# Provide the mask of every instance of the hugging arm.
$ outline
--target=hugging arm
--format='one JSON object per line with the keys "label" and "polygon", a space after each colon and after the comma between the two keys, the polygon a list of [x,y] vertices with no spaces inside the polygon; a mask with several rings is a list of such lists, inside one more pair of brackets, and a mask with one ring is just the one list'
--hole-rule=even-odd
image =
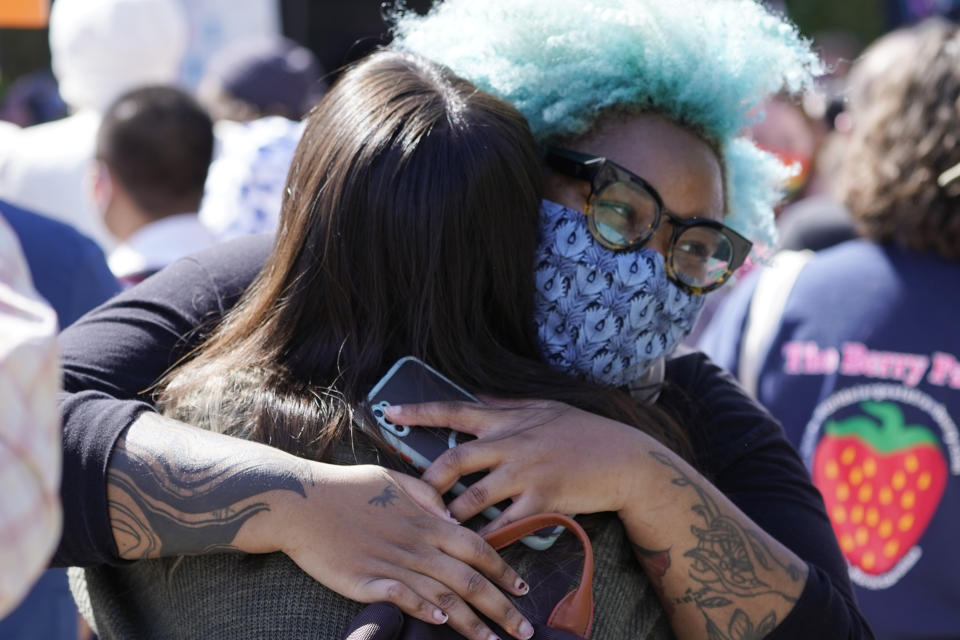
{"label": "hugging arm", "polygon": [[264,445],[206,431],[156,415],[147,390],[171,365],[202,341],[203,333],[235,303],[257,273],[272,245],[267,237],[254,237],[221,246],[176,264],[90,313],[61,335],[65,377],[61,408],[64,425],[65,472],[62,493],[65,510],[65,534],[54,562],[84,566],[163,556],[235,550],[253,553],[282,551],[314,578],[346,597],[365,602],[387,600],[426,622],[447,622],[468,638],[486,638],[490,635],[471,605],[519,637],[530,637],[522,616],[501,591],[520,595],[527,589],[523,582],[480,537],[449,520],[434,489],[416,479],[369,465],[342,467],[303,460]]}
{"label": "hugging arm", "polygon": [[519,638],[529,637],[533,630],[500,589],[522,596],[526,584],[483,539],[448,517],[438,494],[421,480],[372,465],[339,466],[305,460],[266,446],[190,427],[152,413],[143,413],[115,445],[106,481],[110,520],[120,557],[131,560],[175,555],[235,551],[251,553],[283,552],[317,581],[348,598],[362,602],[391,601],[409,614],[432,624],[448,623],[466,637],[487,640],[491,633],[467,603],[496,621]]}
{"label": "hugging arm", "polygon": [[480,437],[445,453],[424,473],[424,478],[442,492],[463,475],[484,469],[493,470],[448,506],[460,520],[508,497],[515,501],[491,527],[535,512],[556,511],[568,513],[617,512],[633,544],[635,554],[659,592],[678,638],[728,639],[833,637],[864,638],[873,637],[857,608],[842,559],[820,499],[800,461],[769,414],[744,395],[729,378],[698,353],[668,365],[668,377],[685,390],[680,402],[701,407],[690,433],[705,476],[646,435],[616,422],[554,402],[489,400],[492,406],[434,404],[393,407],[387,412],[395,423],[454,427]]}
{"label": "hugging arm", "polygon": [[661,500],[632,501],[619,513],[633,541],[635,554],[654,584],[669,615],[678,637],[717,640],[742,640],[766,638],[792,611],[804,587],[808,569],[806,563],[760,528],[702,476],[668,451],[653,447],[644,454],[652,461],[648,489]]}
{"label": "hugging arm", "polygon": [[692,434],[697,452],[704,452],[701,462],[713,485],[760,530],[787,549],[806,566],[806,576],[801,593],[790,612],[770,634],[769,638],[802,638],[819,636],[837,638],[873,638],[873,633],[859,610],[845,564],[819,492],[813,485],[808,472],[777,421],[764,409],[746,395],[730,375],[699,353],[675,360],[672,374],[697,397],[698,415],[692,421],[696,428]]}
{"label": "hugging arm", "polygon": [[256,274],[271,246],[267,237],[253,237],[215,249],[218,268],[212,272],[203,259],[183,259],[137,287],[119,295],[89,313],[62,332],[59,338],[63,368],[63,388],[60,404],[63,428],[64,470],[61,494],[64,510],[64,535],[53,561],[60,566],[88,566],[119,561],[107,507],[107,478],[115,446],[130,425],[142,417],[147,422],[154,410],[148,390],[164,372],[203,340],[202,326],[208,327],[233,305]]}

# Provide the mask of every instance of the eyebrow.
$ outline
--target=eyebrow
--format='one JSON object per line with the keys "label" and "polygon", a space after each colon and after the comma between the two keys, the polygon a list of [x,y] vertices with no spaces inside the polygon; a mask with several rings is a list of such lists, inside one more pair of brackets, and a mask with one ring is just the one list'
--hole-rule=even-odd
{"label": "eyebrow", "polygon": [[[722,207],[719,214],[719,217],[707,214],[702,211],[696,211],[691,214],[681,213],[675,209],[667,205],[666,200],[663,200],[663,207],[665,211],[677,217],[686,219],[695,218],[707,219],[723,223],[728,214]],[[658,191],[661,195],[661,199],[663,199],[662,192]]]}

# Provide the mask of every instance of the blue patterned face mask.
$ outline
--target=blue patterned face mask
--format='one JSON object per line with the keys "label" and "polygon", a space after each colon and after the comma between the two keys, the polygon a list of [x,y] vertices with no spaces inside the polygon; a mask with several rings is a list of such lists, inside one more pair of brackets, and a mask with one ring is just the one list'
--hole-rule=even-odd
{"label": "blue patterned face mask", "polygon": [[601,246],[589,232],[584,214],[545,199],[541,205],[540,237],[536,265],[535,319],[541,350],[547,361],[559,369],[601,384],[629,386],[641,379],[654,362],[671,352],[691,330],[703,305],[703,296],[687,293],[668,279],[663,256],[649,248],[628,252],[615,252]]}

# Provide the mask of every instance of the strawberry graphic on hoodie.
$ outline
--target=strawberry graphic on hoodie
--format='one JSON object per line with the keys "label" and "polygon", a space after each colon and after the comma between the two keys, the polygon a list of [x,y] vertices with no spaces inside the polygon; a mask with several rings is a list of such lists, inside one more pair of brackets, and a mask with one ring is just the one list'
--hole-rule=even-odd
{"label": "strawberry graphic on hoodie", "polygon": [[935,512],[945,488],[948,475],[947,464],[933,430],[921,425],[906,425],[901,408],[896,403],[866,401],[859,404],[863,414],[840,420],[827,420],[813,457],[813,480],[822,493],[837,538],[847,561],[868,574],[881,575],[890,570],[915,545]]}

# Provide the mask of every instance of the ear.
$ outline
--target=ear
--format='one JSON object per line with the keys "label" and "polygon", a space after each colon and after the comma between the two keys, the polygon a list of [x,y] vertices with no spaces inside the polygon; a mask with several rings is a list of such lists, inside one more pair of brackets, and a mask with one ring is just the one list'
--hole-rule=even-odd
{"label": "ear", "polygon": [[107,209],[113,197],[113,180],[109,169],[105,163],[95,160],[91,166],[90,175],[90,192],[94,203],[98,211],[102,213]]}

